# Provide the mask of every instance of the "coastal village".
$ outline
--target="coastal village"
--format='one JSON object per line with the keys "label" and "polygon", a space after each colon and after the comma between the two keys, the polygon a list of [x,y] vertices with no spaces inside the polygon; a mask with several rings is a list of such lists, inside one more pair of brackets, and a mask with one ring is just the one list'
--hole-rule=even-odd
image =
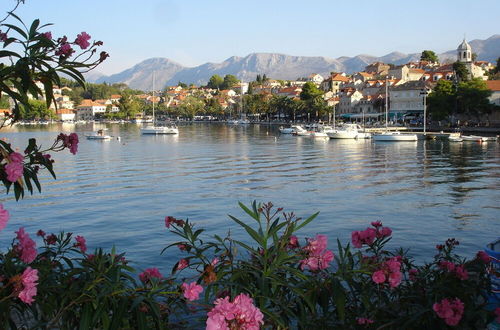
{"label": "coastal village", "polygon": [[[430,94],[440,80],[447,80],[456,83],[457,77],[452,62],[444,64],[423,60],[402,65],[395,65],[378,62],[366,66],[364,70],[350,75],[342,72],[332,72],[326,77],[313,72],[307,77],[291,81],[265,79],[255,82],[238,82],[229,88],[221,90],[207,87],[185,86],[170,86],[151,94],[139,94],[134,96],[144,104],[150,106],[155,104],[174,113],[176,109],[195,99],[216,105],[221,111],[218,116],[208,113],[194,113],[190,119],[199,120],[229,119],[237,113],[247,115],[252,120],[259,120],[262,114],[258,112],[250,113],[242,106],[242,95],[247,94],[261,95],[264,100],[268,100],[275,96],[298,100],[305,84],[311,81],[322,93],[322,97],[330,111],[328,115],[330,120],[334,115],[337,120],[354,121],[370,123],[381,121],[385,113],[385,103],[388,103],[389,118],[394,122],[413,123],[421,122],[424,112],[425,102],[424,98]],[[78,105],[68,96],[69,86],[52,90],[57,103],[50,106],[58,121],[87,121],[105,118],[104,114],[120,113],[120,94],[115,94],[106,99],[83,99]],[[500,80],[488,80],[488,74],[495,66],[490,62],[473,60],[473,48],[464,40],[457,48],[456,61],[464,64],[467,69],[469,77],[485,80],[487,88],[491,90],[490,103],[500,106]],[[496,110],[476,120],[476,124],[491,126],[500,126],[500,107]],[[272,117],[267,116],[267,120],[280,121],[284,122],[294,120],[307,121],[311,118],[290,118],[275,112]],[[146,112],[142,111],[127,120],[141,122],[147,119]],[[9,114],[11,109],[1,109],[2,113]],[[463,122],[471,119],[456,117]],[[43,90],[41,82],[39,87]]]}

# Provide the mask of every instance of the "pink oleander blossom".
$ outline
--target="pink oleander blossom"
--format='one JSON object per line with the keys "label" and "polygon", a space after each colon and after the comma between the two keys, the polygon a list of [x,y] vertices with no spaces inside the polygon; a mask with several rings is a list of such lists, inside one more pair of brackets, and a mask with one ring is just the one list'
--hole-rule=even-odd
{"label": "pink oleander blossom", "polygon": [[13,153],[9,154],[9,157],[12,162],[21,163],[25,162],[24,161],[24,156],[21,154],[17,152],[11,152]]}
{"label": "pink oleander blossom", "polygon": [[74,155],[77,153],[79,140],[78,137],[79,136],[75,133],[71,133],[69,136],[69,140],[70,146],[69,145],[70,152]]}
{"label": "pink oleander blossom", "polygon": [[483,263],[488,264],[491,262],[491,258],[486,252],[482,251],[478,251],[476,255],[476,258],[482,261]]}
{"label": "pink oleander blossom", "polygon": [[375,283],[380,284],[384,283],[386,279],[386,277],[384,271],[380,270],[378,270],[372,274],[372,279]]}
{"label": "pink oleander blossom", "polygon": [[411,281],[415,281],[417,278],[417,276],[419,272],[417,269],[410,269],[408,273],[409,273],[409,277]]}
{"label": "pink oleander blossom", "polygon": [[0,204],[0,231],[4,229],[6,226],[10,216],[8,211],[3,208],[3,204]]}
{"label": "pink oleander blossom", "polygon": [[52,40],[52,35],[50,31],[46,32],[40,34],[45,38],[49,40]]}
{"label": "pink oleander blossom", "polygon": [[356,231],[352,232],[351,237],[353,245],[357,248],[361,248],[363,244],[369,245],[373,244],[374,241],[377,233],[375,229],[373,228],[367,228],[366,230],[362,231]]}
{"label": "pink oleander blossom", "polygon": [[74,53],[74,51],[69,43],[62,43],[61,45],[55,53],[56,56],[69,57]]}
{"label": "pink oleander blossom", "polygon": [[5,42],[7,39],[7,35],[8,34],[4,33],[0,30],[0,41]]}
{"label": "pink oleander blossom", "polygon": [[79,247],[81,252],[84,253],[85,253],[87,249],[86,242],[85,238],[82,236],[76,236],[75,239],[78,242],[73,246],[78,247]]}
{"label": "pink oleander blossom", "polygon": [[288,248],[294,249],[292,248],[298,248],[299,246],[299,242],[297,236],[293,235],[289,238]]}
{"label": "pink oleander blossom", "polygon": [[183,293],[184,297],[190,301],[193,301],[199,299],[199,294],[203,291],[203,287],[195,282],[191,282],[193,283],[183,283],[181,286]]}
{"label": "pink oleander blossom", "polygon": [[19,299],[25,303],[30,305],[34,301],[33,297],[35,297],[37,293],[38,270],[27,267],[24,271],[22,275],[21,274],[22,290],[18,294]]}
{"label": "pink oleander blossom", "polygon": [[500,307],[497,307],[494,312],[496,316],[496,319],[495,319],[497,323],[500,323]]}
{"label": "pink oleander blossom", "polygon": [[312,271],[316,271],[328,268],[329,264],[333,261],[334,255],[332,251],[326,250],[328,238],[324,235],[317,235],[314,239],[310,238],[307,245],[303,249],[306,254],[306,258],[300,261],[300,267],[303,271],[303,269],[308,268]]}
{"label": "pink oleander blossom", "polygon": [[19,244],[16,245],[16,249],[20,255],[21,260],[26,263],[31,263],[35,259],[37,255],[36,244],[29,236],[25,231],[22,226],[16,233]]}
{"label": "pink oleander blossom", "polygon": [[401,263],[399,257],[393,257],[383,262],[380,269],[376,271],[372,274],[372,279],[375,283],[379,284],[383,284],[387,281],[392,289],[396,287],[401,283],[402,278],[401,267]]}
{"label": "pink oleander blossom", "polygon": [[22,162],[21,163],[17,162],[11,162],[5,165],[5,171],[7,175],[7,180],[14,183],[15,182],[20,178],[23,176],[24,170],[24,166]]}
{"label": "pink oleander blossom", "polygon": [[45,237],[45,241],[47,245],[52,245],[56,244],[57,240],[57,236],[54,234],[50,234]]}
{"label": "pink oleander blossom", "polygon": [[464,309],[464,303],[458,298],[452,299],[454,300],[448,299],[444,299],[437,303],[433,303],[433,309],[438,316],[443,319],[447,325],[454,326],[458,324],[461,320]]}
{"label": "pink oleander blossom", "polygon": [[166,216],[165,219],[165,226],[166,228],[170,228],[170,227],[174,222],[175,224],[176,219],[174,217],[170,216]]}
{"label": "pink oleander blossom", "polygon": [[148,268],[143,272],[139,274],[139,279],[144,283],[150,282],[152,278],[156,278],[160,279],[162,278],[162,274],[159,272],[158,268]]}
{"label": "pink oleander blossom", "polygon": [[81,32],[83,33],[78,34],[76,39],[74,43],[81,47],[80,48],[84,50],[90,46],[90,43],[88,42],[91,38],[91,36],[85,32]]}
{"label": "pink oleander blossom", "polygon": [[207,313],[208,318],[206,322],[206,330],[235,329],[258,330],[263,323],[263,313],[253,304],[253,300],[248,295],[241,293],[243,294],[237,295],[232,303],[229,298],[230,297],[220,298],[215,301],[215,305],[213,309]]}
{"label": "pink oleander blossom", "polygon": [[211,266],[216,266],[219,262],[220,261],[219,258],[215,257],[214,257],[211,262]]}
{"label": "pink oleander blossom", "polygon": [[184,259],[179,260],[176,270],[181,270],[189,266],[189,262],[188,260],[183,258]]}

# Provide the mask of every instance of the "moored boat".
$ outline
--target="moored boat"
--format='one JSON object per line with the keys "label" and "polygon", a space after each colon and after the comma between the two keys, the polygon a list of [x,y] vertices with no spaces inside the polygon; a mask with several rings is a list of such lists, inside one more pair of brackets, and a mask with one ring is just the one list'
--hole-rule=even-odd
{"label": "moored boat", "polygon": [[108,140],[112,139],[112,136],[105,134],[104,133],[104,129],[100,129],[91,134],[85,135],[88,140]]}
{"label": "moored boat", "polygon": [[375,141],[388,141],[386,142],[395,141],[415,141],[419,140],[417,134],[405,133],[397,132],[399,131],[393,132],[388,131],[386,132],[379,133],[375,134],[372,134],[372,139]]}

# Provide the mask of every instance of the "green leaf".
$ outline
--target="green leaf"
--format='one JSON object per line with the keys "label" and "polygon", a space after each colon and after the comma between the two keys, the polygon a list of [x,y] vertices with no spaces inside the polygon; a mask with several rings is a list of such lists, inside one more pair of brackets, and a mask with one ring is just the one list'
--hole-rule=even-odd
{"label": "green leaf", "polygon": [[230,218],[244,228],[249,235],[262,247],[265,248],[265,243],[262,237],[253,229],[252,228],[236,218],[230,215],[229,216]]}
{"label": "green leaf", "polygon": [[253,205],[253,207],[254,211],[251,210],[242,203],[240,202],[238,202],[239,206],[252,218],[255,220],[260,224],[260,219],[259,214],[257,210],[256,202],[254,201],[252,205]]}
{"label": "green leaf", "polygon": [[4,24],[2,25],[13,30],[20,34],[23,38],[28,39],[28,35],[20,28],[14,25],[10,24]]}
{"label": "green leaf", "polygon": [[39,19],[35,19],[32,23],[32,24],[29,30],[29,39],[33,39],[34,38],[40,23],[40,21]]}
{"label": "green leaf", "polygon": [[14,52],[4,50],[0,50],[0,57],[7,57],[11,56],[20,58],[21,56],[18,54]]}

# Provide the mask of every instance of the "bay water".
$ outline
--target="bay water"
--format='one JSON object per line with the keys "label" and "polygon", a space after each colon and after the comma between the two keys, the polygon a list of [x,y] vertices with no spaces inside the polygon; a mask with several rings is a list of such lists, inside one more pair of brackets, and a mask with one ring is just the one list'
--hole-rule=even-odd
{"label": "bay water", "polygon": [[[140,134],[140,126],[133,124],[60,124],[19,126],[2,131],[0,135],[22,150],[31,136],[44,146],[49,147],[59,132],[77,132],[81,138],[78,152],[75,156],[66,151],[52,154],[57,179],[53,180],[45,171],[41,176],[42,193],[35,192],[16,203],[12,193],[0,195],[0,201],[12,216],[8,224],[0,234],[0,248],[4,251],[21,225],[34,237],[38,228],[48,232],[72,232],[85,237],[90,251],[97,247],[110,248],[114,246],[139,268],[157,267],[166,274],[182,255],[175,247],[160,255],[162,248],[178,239],[164,227],[164,218],[168,215],[192,221],[199,228],[205,228],[208,236],[216,234],[223,236],[229,231],[234,238],[250,241],[244,231],[228,218],[229,213],[250,224],[254,223],[238,206],[238,201],[250,206],[252,201],[269,202],[304,219],[319,210],[319,216],[299,233],[301,239],[323,233],[329,237],[329,247],[336,251],[336,238],[347,244],[353,230],[362,230],[378,219],[394,230],[390,248],[406,247],[417,260],[429,260],[435,253],[435,246],[452,237],[460,242],[458,253],[470,257],[500,235],[500,144],[468,142],[456,143],[438,140],[411,142],[376,142],[369,140],[332,140],[280,135],[276,126],[258,124],[234,126],[218,123],[186,123],[179,127],[179,135],[149,136]],[[116,137],[109,141],[85,140],[84,135],[100,128],[108,128],[107,133]]]}

